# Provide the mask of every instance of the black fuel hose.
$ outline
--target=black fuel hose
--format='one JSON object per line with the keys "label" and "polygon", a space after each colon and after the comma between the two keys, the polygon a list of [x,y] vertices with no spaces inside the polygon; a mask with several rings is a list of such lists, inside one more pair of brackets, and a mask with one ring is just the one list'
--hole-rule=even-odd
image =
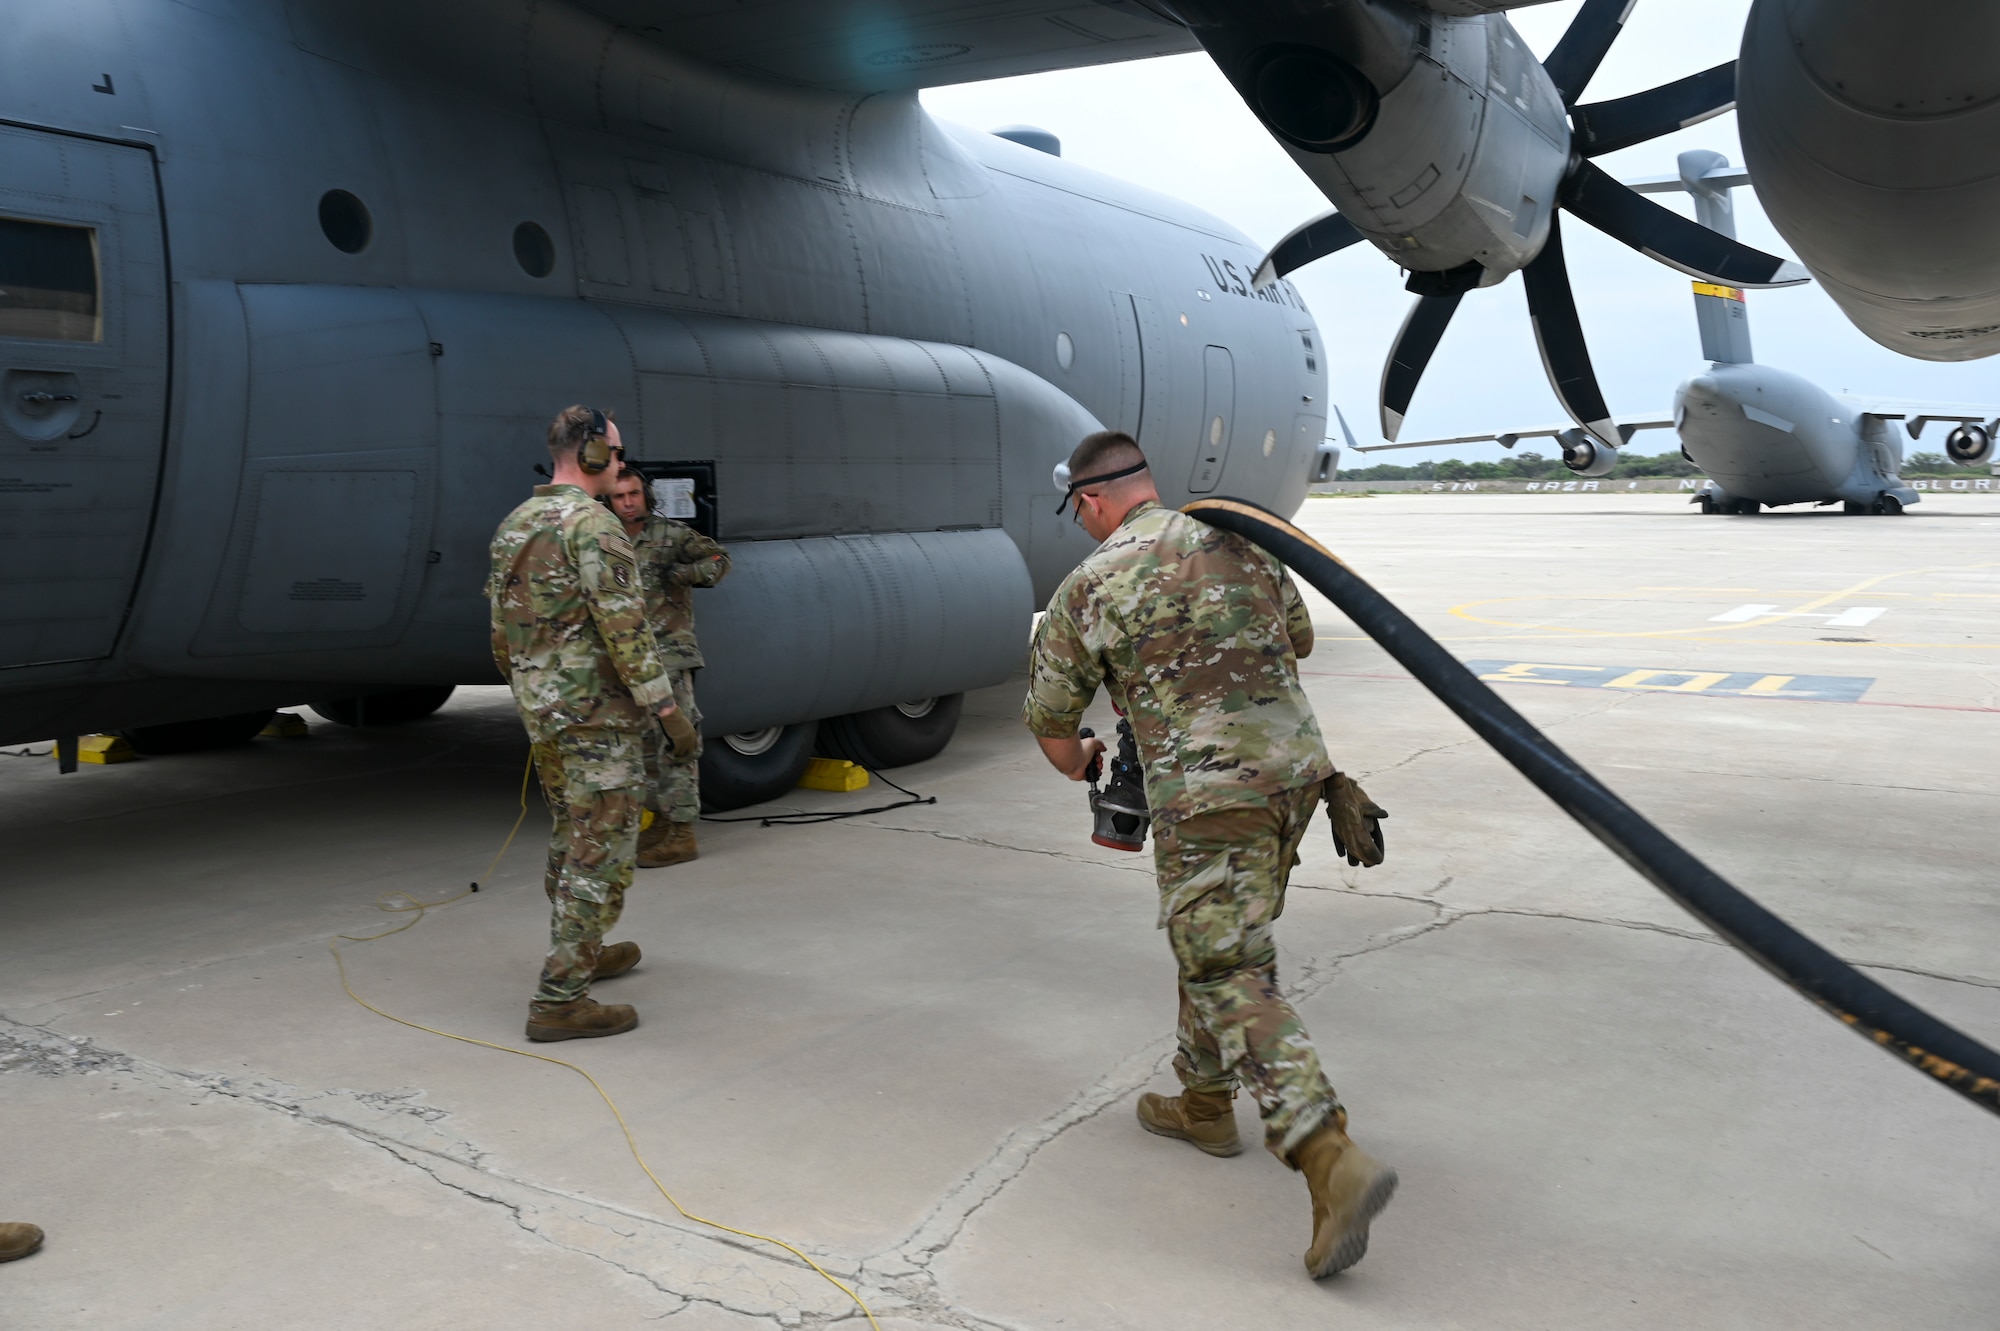
{"label": "black fuel hose", "polygon": [[1319,543],[1286,520],[1246,501],[1216,497],[1190,503],[1183,511],[1219,528],[1238,534],[1273,554],[1332,602],[1541,791],[1646,879],[1740,950],[1845,1025],[1988,1110],[2000,1114],[2000,1054],[1898,996],[1792,927],[1710,869],[1624,802],[1524,718],[1400,610]]}

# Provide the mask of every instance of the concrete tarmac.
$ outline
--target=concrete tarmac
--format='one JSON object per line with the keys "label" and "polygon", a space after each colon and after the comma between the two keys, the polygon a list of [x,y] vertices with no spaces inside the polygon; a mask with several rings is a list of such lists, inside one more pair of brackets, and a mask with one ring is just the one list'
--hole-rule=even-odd
{"label": "concrete tarmac", "polygon": [[[1361,1266],[1315,1284],[1300,1269],[1310,1223],[1304,1185],[1262,1150],[1221,1161],[1143,1132],[1131,1116],[1139,1090],[1170,1090],[1174,987],[1147,858],[1092,847],[1081,791],[1049,772],[1017,719],[1019,681],[975,695],[946,754],[893,776],[938,802],[810,828],[704,823],[698,863],[640,873],[621,928],[647,959],[599,995],[639,1006],[641,1028],[611,1040],[536,1047],[598,1077],[663,1183],[690,1212],[790,1240],[854,1283],[886,1328],[1789,1328],[1982,1326],[2000,1317],[2000,1122],[1828,1021],[1659,895],[1517,777],[1329,606],[1305,677],[1335,758],[1392,812],[1384,867],[1348,868],[1316,825],[1279,928],[1282,969],[1366,1144],[1404,1178]],[[348,1000],[327,943],[407,922],[374,906],[388,892],[433,901],[483,887],[380,941],[342,944],[356,993],[396,1016],[516,1049],[545,936],[539,801],[497,872],[485,870],[514,816],[526,750],[504,690],[471,687],[426,722],[358,733],[313,718],[309,738],[57,774],[52,758],[0,759],[0,1217],[44,1225],[46,1250],[0,1269],[3,1328],[792,1327],[859,1321],[850,1301],[783,1252],[681,1219],[634,1163],[608,1109],[574,1072],[393,1024]],[[2000,736],[2000,499],[1940,496],[1900,519],[1798,514],[1702,519],[1675,496],[1425,496],[1310,500],[1301,519],[1624,796],[1742,888],[1904,994],[1989,1043],[2000,1042],[2000,910],[1991,872]],[[880,786],[848,796],[799,791],[779,808],[852,809],[887,802]]]}

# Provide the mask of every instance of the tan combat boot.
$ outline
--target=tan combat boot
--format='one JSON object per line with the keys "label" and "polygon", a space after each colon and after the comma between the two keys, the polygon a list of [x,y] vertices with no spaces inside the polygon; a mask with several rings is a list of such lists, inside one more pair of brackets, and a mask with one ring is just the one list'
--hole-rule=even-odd
{"label": "tan combat boot", "polygon": [[1315,1280],[1345,1269],[1360,1261],[1367,1251],[1370,1221],[1389,1203],[1399,1180],[1395,1171],[1365,1154],[1352,1142],[1337,1119],[1321,1127],[1294,1150],[1291,1162],[1305,1177],[1311,1196],[1314,1224],[1313,1241],[1303,1260],[1310,1276]]}
{"label": "tan combat boot", "polygon": [[696,860],[698,856],[693,823],[657,819],[639,835],[637,865],[643,868],[664,867]]}
{"label": "tan combat boot", "polygon": [[1137,1117],[1145,1129],[1156,1134],[1188,1141],[1204,1152],[1217,1157],[1235,1156],[1243,1150],[1233,1115],[1233,1094],[1218,1094],[1187,1090],[1181,1096],[1171,1098],[1152,1093],[1143,1094],[1137,1104]]}
{"label": "tan combat boot", "polygon": [[12,1261],[29,1255],[41,1248],[44,1237],[43,1231],[37,1225],[21,1222],[0,1222],[0,1262]]}
{"label": "tan combat boot", "polygon": [[633,1029],[638,1023],[635,1009],[628,1005],[601,1005],[588,996],[561,1004],[532,1004],[525,1035],[530,1041],[546,1042],[579,1038],[595,1038],[616,1035]]}
{"label": "tan combat boot", "polygon": [[621,975],[633,969],[641,959],[641,950],[636,943],[628,941],[602,944],[593,974],[594,982]]}

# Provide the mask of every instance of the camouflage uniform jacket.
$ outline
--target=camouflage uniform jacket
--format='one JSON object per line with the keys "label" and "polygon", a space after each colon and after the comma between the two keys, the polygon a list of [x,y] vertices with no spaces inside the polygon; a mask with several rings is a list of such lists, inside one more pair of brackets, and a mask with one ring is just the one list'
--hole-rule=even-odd
{"label": "camouflage uniform jacket", "polygon": [[545,738],[574,727],[642,730],[653,722],[651,714],[671,698],[671,674],[662,666],[647,619],[636,556],[615,516],[581,489],[567,484],[540,486],[502,522],[493,539],[487,593],[492,609],[492,648],[496,666],[509,682],[532,738]]}
{"label": "camouflage uniform jacket", "polygon": [[662,665],[669,669],[693,669],[704,665],[695,636],[692,591],[695,587],[713,587],[730,572],[730,559],[723,546],[683,523],[654,514],[632,541],[641,567],[648,618],[654,632]]}
{"label": "camouflage uniform jacket", "polygon": [[1150,501],[1139,506],[1058,588],[1034,637],[1024,720],[1034,734],[1051,738],[1075,737],[1083,713],[1101,682],[1133,724],[1154,821],[1168,824],[1222,808],[1265,805],[1272,796],[1328,778],[1334,771],[1297,673],[1297,658],[1311,653],[1311,620],[1291,579],[1277,560],[1241,538]]}

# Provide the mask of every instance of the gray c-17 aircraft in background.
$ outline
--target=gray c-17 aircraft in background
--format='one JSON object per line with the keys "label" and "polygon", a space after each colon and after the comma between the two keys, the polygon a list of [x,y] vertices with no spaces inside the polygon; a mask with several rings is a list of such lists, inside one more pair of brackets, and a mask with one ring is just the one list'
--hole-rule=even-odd
{"label": "gray c-17 aircraft in background", "polygon": [[[1890,423],[1903,420],[1912,439],[1930,422],[1956,422],[1944,447],[1953,461],[1975,465],[1993,458],[2000,406],[1892,403],[1830,393],[1796,374],[1753,362],[1743,291],[1697,280],[1694,295],[1703,356],[1711,363],[1678,386],[1670,415],[1612,418],[1622,441],[1644,429],[1675,429],[1684,455],[1710,478],[1692,498],[1707,513],[1755,513],[1763,506],[1842,503],[1848,513],[1895,514],[1921,498],[1899,475],[1903,452]],[[1628,187],[1645,193],[1686,192],[1693,198],[1699,223],[1727,236],[1735,232],[1729,190],[1749,183],[1749,175],[1716,152],[1695,149],[1678,155],[1678,174],[1627,182]],[[1615,467],[1618,453],[1572,425],[1543,427],[1356,448],[1360,452],[1496,441],[1509,449],[1522,438],[1550,437],[1562,444],[1564,465],[1581,476],[1607,476]]]}

